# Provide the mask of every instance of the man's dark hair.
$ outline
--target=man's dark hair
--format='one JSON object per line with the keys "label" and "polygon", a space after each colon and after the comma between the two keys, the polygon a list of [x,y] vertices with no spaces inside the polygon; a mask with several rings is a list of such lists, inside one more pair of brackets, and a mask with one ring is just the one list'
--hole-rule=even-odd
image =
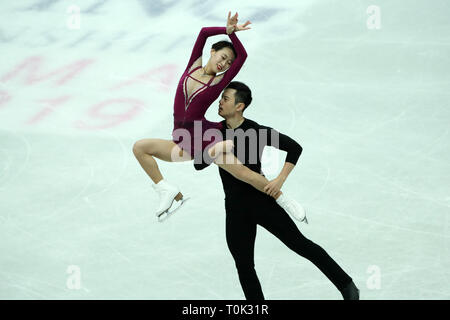
{"label": "man's dark hair", "polygon": [[235,95],[235,105],[239,103],[244,103],[245,107],[244,106],[244,110],[249,106],[252,100],[252,97],[250,88],[245,84],[241,82],[237,81],[233,81],[229,83],[229,85],[224,89],[234,89],[236,90]]}
{"label": "man's dark hair", "polygon": [[224,48],[230,48],[233,52],[235,57],[237,57],[237,54],[234,47],[232,43],[228,41],[221,41],[217,42],[212,45],[212,49],[213,49],[216,51],[218,51]]}

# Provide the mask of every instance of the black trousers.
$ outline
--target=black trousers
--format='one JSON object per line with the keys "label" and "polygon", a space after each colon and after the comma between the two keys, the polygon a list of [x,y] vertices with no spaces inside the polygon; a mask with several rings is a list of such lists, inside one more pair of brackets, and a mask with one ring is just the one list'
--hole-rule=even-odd
{"label": "black trousers", "polygon": [[278,205],[274,199],[262,193],[255,195],[247,195],[243,198],[237,199],[226,198],[225,202],[226,212],[226,238],[228,247],[235,261],[240,283],[247,300],[264,300],[264,295],[254,267],[254,249],[257,226],[259,224],[279,239],[289,248],[298,254],[312,262],[336,287],[340,291],[348,285],[352,280],[342,269],[327,253],[323,248],[306,238],[298,229],[295,223],[284,210]]}

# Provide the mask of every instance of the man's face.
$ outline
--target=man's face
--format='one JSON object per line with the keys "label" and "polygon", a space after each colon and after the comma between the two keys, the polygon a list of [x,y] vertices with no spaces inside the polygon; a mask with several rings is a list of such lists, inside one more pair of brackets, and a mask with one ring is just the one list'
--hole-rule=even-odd
{"label": "man's face", "polygon": [[236,90],[234,89],[225,89],[222,94],[221,100],[219,102],[219,109],[218,114],[222,117],[226,119],[227,118],[232,117],[237,113],[236,108],[238,107],[235,103],[235,94]]}

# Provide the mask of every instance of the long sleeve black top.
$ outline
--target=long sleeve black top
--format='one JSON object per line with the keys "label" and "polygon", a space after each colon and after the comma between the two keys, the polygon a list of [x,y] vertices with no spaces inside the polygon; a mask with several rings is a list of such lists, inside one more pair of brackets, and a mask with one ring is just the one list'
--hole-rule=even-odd
{"label": "long sleeve black top", "polygon": [[[261,170],[261,157],[265,146],[271,146],[287,152],[286,158],[285,162],[296,164],[303,150],[300,144],[288,136],[283,134],[272,128],[261,125],[249,119],[245,119],[241,125],[234,129],[227,128],[226,121],[222,121],[224,130],[222,132],[224,139],[229,140],[233,139],[234,143],[234,154],[243,164],[253,171],[263,174]],[[261,193],[249,184],[237,179],[220,167],[219,171],[223,186],[226,198],[239,198],[246,197],[250,194]],[[203,169],[207,165],[194,165],[197,170]]]}

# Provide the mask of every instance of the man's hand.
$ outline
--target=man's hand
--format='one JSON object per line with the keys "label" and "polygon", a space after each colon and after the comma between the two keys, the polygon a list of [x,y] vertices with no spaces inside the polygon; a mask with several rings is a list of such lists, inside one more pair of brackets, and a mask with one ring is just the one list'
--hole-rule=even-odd
{"label": "man's hand", "polygon": [[279,176],[273,180],[270,181],[264,188],[264,192],[270,196],[273,197],[277,196],[285,180],[283,177]]}

